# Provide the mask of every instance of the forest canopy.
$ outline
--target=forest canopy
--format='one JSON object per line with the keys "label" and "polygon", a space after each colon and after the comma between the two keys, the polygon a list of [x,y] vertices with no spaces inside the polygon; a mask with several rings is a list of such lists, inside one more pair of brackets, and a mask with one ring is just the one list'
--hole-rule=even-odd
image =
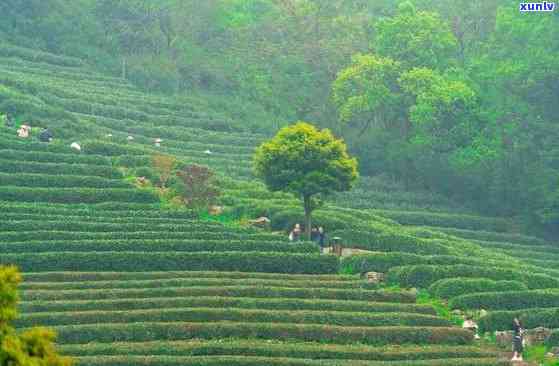
{"label": "forest canopy", "polygon": [[172,94],[200,94],[237,120],[245,122],[248,129],[272,135],[280,127],[298,120],[311,120],[345,138],[352,153],[359,157],[363,175],[385,174],[403,180],[410,189],[425,188],[445,194],[487,214],[525,217],[532,226],[559,227],[559,38],[559,13],[520,13],[517,2],[501,0],[433,0],[411,1],[383,0],[57,0],[5,0],[0,3],[0,36],[3,41],[81,58],[100,69],[126,78],[148,91]]}

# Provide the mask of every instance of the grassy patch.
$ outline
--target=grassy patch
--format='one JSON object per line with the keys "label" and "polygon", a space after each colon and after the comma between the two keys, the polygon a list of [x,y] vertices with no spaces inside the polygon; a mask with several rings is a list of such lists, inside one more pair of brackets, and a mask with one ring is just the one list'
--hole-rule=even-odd
{"label": "grassy patch", "polygon": [[447,304],[446,304],[439,299],[432,297],[428,292],[424,290],[420,290],[417,297],[417,304],[427,304],[432,306],[436,311],[437,315],[445,319],[458,326],[462,326],[463,322],[462,318],[458,316],[453,314]]}
{"label": "grassy patch", "polygon": [[550,359],[545,356],[549,351],[549,349],[542,345],[536,346],[529,347],[524,351],[524,356],[527,361],[535,362],[539,365],[544,366],[559,366],[559,360],[555,359]]}

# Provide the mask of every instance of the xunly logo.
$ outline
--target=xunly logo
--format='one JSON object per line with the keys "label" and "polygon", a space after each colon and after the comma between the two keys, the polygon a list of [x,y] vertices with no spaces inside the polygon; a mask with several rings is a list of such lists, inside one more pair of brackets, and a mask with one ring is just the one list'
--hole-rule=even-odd
{"label": "xunly logo", "polygon": [[544,1],[546,2],[532,3],[520,3],[520,11],[523,12],[552,12],[556,9],[555,4],[556,3]]}

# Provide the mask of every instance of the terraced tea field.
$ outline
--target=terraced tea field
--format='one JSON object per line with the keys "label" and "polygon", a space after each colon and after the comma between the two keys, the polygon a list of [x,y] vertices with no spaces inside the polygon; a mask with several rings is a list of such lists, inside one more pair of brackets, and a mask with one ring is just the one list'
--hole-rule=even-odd
{"label": "terraced tea field", "polygon": [[[50,144],[17,140],[14,129],[0,128],[0,264],[16,264],[25,272],[18,328],[46,325],[58,330],[60,349],[78,359],[78,365],[499,365],[499,351],[473,341],[473,335],[438,315],[431,305],[417,303],[414,286],[450,303],[451,307],[466,310],[488,309],[490,314],[479,323],[484,330],[506,329],[514,312],[520,312],[530,326],[555,326],[559,304],[559,252],[554,244],[518,233],[510,220],[482,217],[439,196],[428,193],[409,193],[381,178],[364,178],[355,190],[332,198],[314,217],[332,236],[340,236],[345,246],[367,250],[368,254],[343,258],[321,254],[315,243],[289,243],[285,234],[197,219],[189,210],[164,208],[154,189],[136,187],[133,179],[150,168],[154,152],[173,154],[183,163],[194,162],[208,165],[218,172],[223,192],[221,203],[230,215],[245,219],[265,215],[271,218],[273,231],[283,231],[301,219],[300,203],[290,195],[268,192],[261,183],[253,180],[250,165],[253,150],[266,136],[249,132],[241,123],[208,108],[203,100],[170,98],[143,93],[120,79],[96,73],[79,60],[4,45],[0,49],[0,97],[4,105],[13,106],[34,126],[47,125],[55,131],[55,141]],[[376,288],[357,276],[366,270],[387,273],[387,285]],[[80,154],[68,147],[75,140],[84,147]],[[164,139],[161,147],[153,146],[156,138]]]}
{"label": "terraced tea field", "polygon": [[429,365],[497,365],[495,352],[472,345],[472,334],[439,317],[431,306],[415,304],[415,293],[407,291],[371,290],[358,277],[330,275],[291,275],[230,272],[115,272],[26,273],[18,327],[47,325],[56,329],[63,352],[76,356],[79,365],[226,365],[370,365],[393,364]]}

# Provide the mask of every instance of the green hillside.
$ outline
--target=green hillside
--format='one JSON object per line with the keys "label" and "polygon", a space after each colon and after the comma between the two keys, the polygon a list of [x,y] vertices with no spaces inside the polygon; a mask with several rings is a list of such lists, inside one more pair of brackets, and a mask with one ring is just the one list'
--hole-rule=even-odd
{"label": "green hillside", "polygon": [[[343,258],[321,254],[314,243],[291,244],[284,231],[303,218],[299,201],[287,194],[270,192],[251,175],[252,152],[267,136],[244,131],[240,122],[227,118],[197,98],[176,98],[144,93],[126,81],[98,73],[80,60],[6,45],[0,47],[0,110],[13,108],[20,122],[28,122],[33,127],[49,126],[55,134],[54,143],[38,143],[36,128],[29,140],[18,139],[14,128],[0,129],[0,264],[16,264],[24,273],[18,327],[49,326],[58,332],[60,349],[84,365],[501,365],[500,352],[482,343],[408,289],[428,290],[432,297],[448,300],[451,308],[466,310],[488,309],[489,315],[479,323],[485,331],[508,329],[513,314],[522,314],[529,326],[559,327],[553,314],[559,307],[559,248],[539,238],[522,235],[510,219],[485,217],[442,196],[425,192],[411,192],[383,177],[364,177],[354,190],[333,197],[314,214],[316,223],[325,226],[331,236],[341,236],[344,246],[369,250],[368,254]],[[182,163],[206,164],[218,173],[223,194],[220,200],[229,221],[203,220],[189,210],[174,206],[150,187],[137,187],[135,178],[152,172],[151,156],[158,151],[176,156]],[[386,272],[389,287],[376,288],[357,276],[366,271]],[[264,215],[271,218],[272,232],[248,228],[243,221]],[[79,154],[69,147],[72,142],[79,142],[83,150]],[[163,139],[162,147],[154,147],[155,138]]]}

